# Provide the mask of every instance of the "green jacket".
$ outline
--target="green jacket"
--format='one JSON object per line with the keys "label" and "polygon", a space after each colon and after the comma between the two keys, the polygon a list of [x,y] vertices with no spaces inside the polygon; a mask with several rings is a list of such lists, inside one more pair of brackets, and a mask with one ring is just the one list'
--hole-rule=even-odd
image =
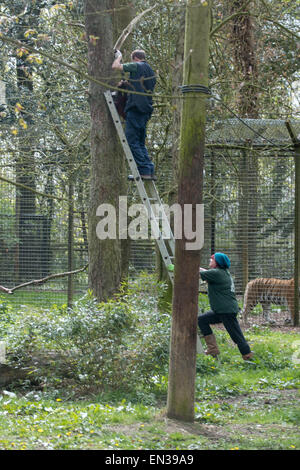
{"label": "green jacket", "polygon": [[207,281],[208,285],[208,295],[210,303],[211,309],[216,313],[222,314],[227,313],[238,313],[239,309],[238,303],[235,295],[235,291],[234,282],[230,273],[228,269],[216,268],[205,271],[201,271],[200,274],[202,280]]}

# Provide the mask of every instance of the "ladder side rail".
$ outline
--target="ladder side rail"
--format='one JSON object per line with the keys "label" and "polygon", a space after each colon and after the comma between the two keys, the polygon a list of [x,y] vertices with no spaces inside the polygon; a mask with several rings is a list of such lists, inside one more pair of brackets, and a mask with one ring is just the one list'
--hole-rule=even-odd
{"label": "ladder side rail", "polygon": [[109,90],[104,93],[107,103],[109,109],[121,143],[127,160],[131,171],[135,179],[139,178],[140,180],[140,175],[135,161],[125,135],[123,127],[121,122],[120,117],[117,111],[110,91]]}
{"label": "ladder side rail", "polygon": [[174,257],[175,249],[175,241],[173,233],[170,224],[170,220],[166,213],[164,206],[164,205],[161,200],[159,194],[155,185],[153,181],[149,183],[149,192],[153,200],[157,200],[158,210],[161,215],[162,226],[167,232],[168,237],[165,237],[166,242],[168,243],[172,254]]}
{"label": "ladder side rail", "polygon": [[[144,185],[141,179],[133,156],[130,148],[127,141],[120,119],[119,115],[117,111],[110,91],[106,91],[104,94],[110,111],[117,131],[131,171],[132,171],[139,193],[143,203],[146,205],[149,198]],[[168,219],[166,215],[158,193],[155,186],[153,182],[149,182],[150,194],[151,197],[158,202],[159,207],[161,210],[165,226],[168,222]],[[148,206],[148,211],[149,217],[151,213],[151,223],[154,224],[155,216],[152,209]],[[168,224],[167,228],[169,231],[171,237],[173,237],[172,231]],[[171,248],[172,255],[174,255],[174,243]],[[157,227],[155,225],[153,229],[157,231]]]}
{"label": "ladder side rail", "polygon": [[[160,230],[159,224],[156,218],[148,195],[143,182],[138,171],[135,161],[128,143],[117,111],[110,91],[106,91],[104,94],[110,111],[117,131],[130,168],[133,174],[138,191],[143,204],[146,206],[148,219],[156,236],[156,242],[159,248],[164,264],[168,267],[172,262],[172,261],[163,238],[163,234]],[[157,191],[151,193],[155,199],[160,201]],[[173,273],[168,271],[170,279],[173,280]]]}
{"label": "ladder side rail", "polygon": [[[146,208],[149,221],[151,225],[151,230],[154,230],[155,240],[161,253],[162,259],[167,269],[168,268],[170,264],[174,263],[174,260],[169,253],[162,233],[159,226],[159,223],[156,218],[150,201],[148,197],[143,198],[143,203]],[[167,270],[170,280],[173,281],[174,277],[173,272]],[[146,196],[147,196],[145,189],[142,189],[142,193],[144,192]]]}

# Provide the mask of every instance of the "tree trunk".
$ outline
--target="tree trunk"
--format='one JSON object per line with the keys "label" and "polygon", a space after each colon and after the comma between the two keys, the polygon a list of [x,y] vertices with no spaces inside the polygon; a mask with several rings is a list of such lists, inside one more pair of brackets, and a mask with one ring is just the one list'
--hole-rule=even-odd
{"label": "tree trunk", "polygon": [[[253,24],[249,9],[248,0],[233,0],[231,7],[232,14],[239,9],[244,13],[234,18],[231,37],[234,50],[234,64],[236,75],[240,78],[240,83],[238,99],[238,109],[239,115],[243,118],[258,118],[259,112],[257,86],[257,63],[255,51],[254,30]],[[241,169],[240,174],[244,176],[244,168],[246,164],[248,174],[246,178],[243,177],[240,182],[241,194],[245,194],[246,199],[242,201],[239,211],[239,220],[243,221],[243,228],[239,227],[238,233],[242,235],[242,240],[238,236],[237,243],[238,247],[241,251],[241,258],[243,262],[240,273],[243,287],[245,287],[251,275],[254,271],[255,265],[257,238],[258,224],[257,220],[258,202],[258,163],[257,156],[249,151],[241,161]],[[247,207],[246,213],[240,213]]]}
{"label": "tree trunk", "polygon": [[[37,242],[38,222],[35,217],[36,213],[36,196],[33,191],[36,189],[35,180],[35,166],[34,143],[31,130],[34,125],[34,112],[30,107],[30,97],[33,92],[32,65],[23,56],[17,57],[16,64],[17,85],[20,93],[22,103],[20,103],[25,110],[24,114],[21,108],[18,116],[26,122],[28,129],[22,131],[19,135],[19,142],[16,163],[16,182],[30,188],[20,187],[16,193],[16,232],[19,241],[16,254],[15,272],[17,281],[26,280],[38,274],[37,269],[39,265],[36,250],[38,250]],[[36,25],[39,11],[28,11],[28,13],[17,26],[18,30],[17,35],[24,42],[30,42],[24,36],[24,31],[28,26],[29,22],[32,25]]]}
{"label": "tree trunk", "polygon": [[[114,38],[113,42],[115,43],[124,29],[126,28],[133,18],[135,13],[134,8],[131,1],[125,0],[114,0],[113,4],[114,6],[113,23],[114,27],[113,34]],[[125,281],[128,277],[130,256],[131,246],[131,241],[129,237],[125,239],[121,239],[121,281]],[[122,46],[122,53],[124,58],[124,62],[127,61],[126,58],[129,60],[132,49],[132,35],[129,35],[125,41]],[[126,177],[123,186],[124,191],[123,194],[127,194],[126,186],[127,182]],[[119,83],[119,78],[123,78],[124,73],[120,75],[122,76],[118,78],[115,83]],[[122,154],[122,158],[125,159],[123,152]],[[114,74],[118,75],[117,70]]]}
{"label": "tree trunk", "polygon": [[[184,233],[181,239],[176,240],[175,257],[175,270],[170,360],[168,397],[167,413],[168,417],[188,421],[194,421],[194,398],[197,326],[199,281],[200,250],[186,250],[186,244],[187,240]],[[186,93],[184,96],[182,114],[179,159],[178,203],[184,208],[184,204],[191,204],[193,208],[193,227],[195,227],[195,206],[202,203],[203,177],[203,169],[206,105],[205,95],[198,93]],[[202,85],[207,86],[208,76],[209,40],[210,18],[210,7],[209,2],[201,3],[197,0],[190,0],[187,5],[186,14],[185,45],[184,85]]]}
{"label": "tree trunk", "polygon": [[[89,221],[88,239],[89,243],[89,285],[98,300],[105,300],[118,291],[120,285],[122,269],[121,248],[121,242],[117,238],[101,240],[97,237],[96,230],[99,218],[96,214],[98,206],[104,203],[111,204],[118,213],[119,196],[126,193],[124,157],[121,151],[114,126],[103,96],[104,87],[91,81],[89,89],[91,120],[91,171],[90,194]],[[97,0],[86,0],[84,4],[85,8],[85,23],[88,46],[88,72],[94,78],[99,80],[112,75],[111,65],[113,60],[113,34],[114,0],[101,1]]]}

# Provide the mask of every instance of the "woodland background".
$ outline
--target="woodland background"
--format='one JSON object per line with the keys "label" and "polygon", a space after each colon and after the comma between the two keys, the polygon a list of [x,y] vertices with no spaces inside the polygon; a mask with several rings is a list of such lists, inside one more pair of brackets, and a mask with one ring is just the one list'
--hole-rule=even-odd
{"label": "woodland background", "polygon": [[[138,47],[146,50],[148,60],[156,71],[158,80],[154,102],[155,110],[148,129],[148,145],[159,174],[158,186],[165,202],[173,202],[176,194],[177,162],[181,104],[180,87],[182,83],[185,1],[88,2],[91,7],[103,11],[97,24],[98,34],[87,34],[89,15],[85,15],[84,2],[27,1],[1,2],[1,137],[1,229],[0,240],[1,284],[8,287],[59,272],[70,271],[84,267],[90,258],[89,283],[85,272],[69,278],[49,282],[52,291],[68,292],[68,303],[89,285],[99,299],[105,299],[114,292],[130,271],[159,268],[153,243],[100,243],[87,235],[96,224],[95,209],[102,202],[117,202],[119,195],[135,196],[127,182],[127,173],[123,155],[105,109],[95,125],[103,140],[98,149],[89,113],[106,106],[101,92],[119,81],[111,72],[112,44],[134,16],[149,7],[156,7],[143,17],[123,46],[124,60],[129,60],[131,50]],[[296,5],[291,1],[213,1],[210,51],[209,80],[212,98],[207,100],[207,123],[204,200],[206,209],[206,243],[202,255],[202,264],[207,263],[210,251],[216,249],[229,252],[233,262],[233,270],[241,294],[248,279],[261,276],[291,277],[293,251],[294,149],[284,122],[297,118],[299,111],[298,93],[299,89],[297,35],[298,23]],[[99,56],[88,69],[88,56],[94,48]],[[295,134],[299,133],[299,123],[294,121]],[[99,158],[91,160],[91,149]]]}

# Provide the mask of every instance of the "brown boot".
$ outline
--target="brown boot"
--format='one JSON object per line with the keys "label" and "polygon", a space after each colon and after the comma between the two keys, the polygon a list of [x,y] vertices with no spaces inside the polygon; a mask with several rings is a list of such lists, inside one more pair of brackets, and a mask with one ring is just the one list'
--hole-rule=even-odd
{"label": "brown boot", "polygon": [[205,352],[206,355],[210,355],[214,357],[217,357],[220,353],[220,352],[217,345],[216,338],[214,334],[211,334],[203,337],[205,341],[207,346],[207,350]]}
{"label": "brown boot", "polygon": [[243,355],[242,354],[242,358],[245,360],[248,360],[252,358],[253,356],[253,352],[250,352],[250,353]]}

